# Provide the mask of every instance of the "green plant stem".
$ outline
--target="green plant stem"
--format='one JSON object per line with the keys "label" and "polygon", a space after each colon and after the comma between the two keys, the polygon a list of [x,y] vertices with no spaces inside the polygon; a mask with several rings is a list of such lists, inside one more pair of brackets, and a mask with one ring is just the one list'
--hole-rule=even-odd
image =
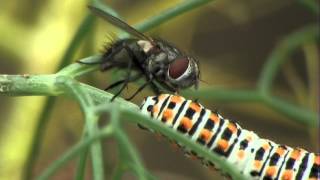
{"label": "green plant stem", "polygon": [[[99,69],[99,64],[93,65],[89,65],[78,63],[74,63],[60,70],[57,74],[64,76],[68,76],[71,78],[76,78],[89,73],[95,71]],[[78,61],[90,63],[92,63],[100,61],[101,56],[97,55],[95,56],[90,56],[86,58],[84,58]]]}
{"label": "green plant stem", "polygon": [[69,64],[73,59],[75,53],[79,47],[80,47],[81,43],[93,28],[93,25],[95,22],[96,17],[91,14],[87,14],[83,20],[74,36],[71,41],[65,53],[62,58],[58,67],[57,70],[61,69]]}
{"label": "green plant stem", "polygon": [[[45,101],[42,112],[41,113],[36,127],[33,135],[29,152],[27,156],[27,160],[25,162],[22,177],[27,180],[32,178],[32,174],[36,161],[37,157],[46,128],[51,112],[55,103],[55,97],[48,97]],[[56,71],[64,67],[71,62],[72,58],[80,44],[80,43],[84,38],[87,33],[91,31],[91,27],[93,27],[95,17],[91,15],[87,15],[82,22],[79,27],[68,47],[57,68],[56,67]]]}
{"label": "green plant stem", "polygon": [[184,145],[188,149],[190,149],[195,152],[201,157],[205,157],[204,158],[213,162],[220,167],[223,172],[228,172],[226,173],[230,174],[233,179],[242,180],[248,179],[245,177],[233,167],[223,158],[213,153],[206,148],[192,141],[185,136],[175,131],[171,131],[173,130],[165,126],[165,125],[158,121],[153,120],[149,117],[142,114],[134,110],[126,108],[126,109],[122,108],[121,116],[127,120],[136,123],[143,124],[143,127],[144,126],[162,134],[163,134],[170,139],[174,139],[175,141],[179,142]]}
{"label": "green plant stem", "polygon": [[[122,172],[128,168],[134,171],[139,179],[142,180],[146,179],[145,169],[141,160],[133,144],[130,143],[129,139],[124,131],[122,130],[119,117],[120,117],[119,107],[115,105],[110,106],[112,107],[103,106],[103,112],[98,109],[95,110],[96,113],[101,114],[101,113],[106,111],[107,110],[110,114],[111,112],[111,125],[115,128],[114,135],[118,143],[119,151],[118,157],[119,156],[120,163],[116,169],[115,173],[114,178],[121,178],[122,174]],[[130,166],[126,167],[127,164],[130,164]]]}
{"label": "green plant stem", "polygon": [[214,100],[213,103],[216,101],[225,102],[261,102],[262,98],[258,92],[254,90],[240,90],[242,89],[236,90],[230,90],[222,88],[209,88],[205,89],[200,89],[196,91],[192,91],[188,90],[182,92],[183,96],[197,98],[205,100]]}
{"label": "green plant stem", "polygon": [[55,82],[56,75],[0,75],[0,94],[12,96],[32,96],[36,95],[41,96],[41,95],[50,96],[56,96],[62,93],[58,89],[54,84]]}
{"label": "green plant stem", "polygon": [[314,25],[310,25],[310,26],[305,27],[300,30],[295,32],[291,34],[281,41],[271,54],[269,58],[268,58],[260,76],[260,78],[258,82],[258,87],[259,91],[263,94],[269,94],[271,89],[271,86],[275,77],[281,66],[288,58],[288,57],[291,53],[302,45],[309,42],[314,42],[314,40],[319,38],[318,26]]}
{"label": "green plant stem", "polygon": [[315,15],[319,15],[320,14],[319,1],[313,0],[298,0],[298,2],[304,6],[309,10],[315,14]]}
{"label": "green plant stem", "polygon": [[[81,152],[77,165],[75,178],[73,179],[78,180],[83,180],[85,176],[86,168],[87,157],[88,151],[86,148],[83,152]],[[85,140],[87,137],[86,138],[86,134],[85,132],[80,142]]]}
{"label": "green plant stem", "polygon": [[317,117],[316,113],[293,104],[268,94],[266,95],[256,90],[230,90],[220,88],[222,89],[201,89],[197,91],[183,91],[183,95],[201,99],[205,100],[209,100],[212,102],[233,102],[231,103],[240,102],[252,102],[261,103],[270,108],[284,115],[285,115],[293,120],[306,126],[311,127],[318,125]]}
{"label": "green plant stem", "polygon": [[319,61],[320,57],[320,54],[319,49],[316,42],[315,42],[308,44],[304,45],[303,49],[304,51],[306,61],[306,65],[308,81],[308,88],[309,86],[308,95],[308,107],[316,112],[319,108],[319,96],[320,84],[319,79],[320,65]]}
{"label": "green plant stem", "polygon": [[75,157],[80,153],[81,153],[87,149],[93,143],[98,140],[111,136],[113,132],[113,128],[110,126],[107,127],[97,132],[96,133],[92,135],[75,145],[71,148],[58,159],[55,161],[45,170],[43,172],[37,179],[40,180],[46,180],[50,178],[55,172],[61,168],[69,161]]}
{"label": "green plant stem", "polygon": [[190,0],[188,1],[184,1],[176,5],[175,6],[165,10],[157,15],[145,20],[141,23],[134,26],[137,29],[143,32],[147,31],[153,28],[154,27],[158,26],[163,23],[168,21],[168,20],[172,19],[177,16],[181,15],[184,13],[194,9],[212,1],[214,0]]}
{"label": "green plant stem", "polygon": [[[138,30],[142,32],[145,32],[155,27],[156,27],[169,20],[184,13],[194,9],[212,1],[214,0],[191,0],[183,2],[182,2],[173,7],[167,9],[157,15],[145,20],[141,23],[133,26]],[[99,1],[93,1],[92,6],[93,6],[117,17],[119,17],[119,15],[115,13],[112,9]],[[124,33],[120,34],[120,38],[124,38],[128,35]]]}
{"label": "green plant stem", "polygon": [[[115,136],[118,141],[120,150],[121,154],[120,152],[121,157],[126,164],[128,164],[128,162],[132,162],[130,168],[131,169],[137,174],[138,178],[142,180],[146,177],[143,164],[139,157],[139,156],[135,148],[130,142],[128,138],[124,132],[120,129],[117,129],[116,133],[115,131]],[[124,157],[128,157],[129,158],[124,158]]]}
{"label": "green plant stem", "polygon": [[104,11],[109,13],[114,16],[120,18],[119,14],[112,8],[99,0],[92,0],[90,4],[92,5],[90,6],[98,7]]}
{"label": "green plant stem", "polygon": [[[317,122],[316,114],[305,109],[303,109],[285,101],[279,99],[270,95],[265,96],[254,91],[238,90],[214,89],[208,89],[206,90],[200,90],[196,92],[187,91],[183,93],[186,95],[192,95],[193,97],[226,102],[232,102],[236,101],[241,102],[260,102],[264,103],[268,106],[281,113],[285,115],[289,115],[292,119],[300,123],[310,126],[314,126]],[[54,88],[53,83],[56,75],[31,75],[29,79],[23,78],[18,75],[0,75],[0,93],[8,93],[8,91],[1,91],[1,89],[9,89],[5,87],[11,86],[12,87],[18,86],[18,88],[9,88],[10,95],[44,95],[55,96],[61,94],[61,90]],[[95,103],[102,103],[108,101],[113,95],[104,91],[95,88],[91,86],[84,84],[80,84],[85,88],[87,93],[92,97]],[[126,102],[122,98],[118,98],[114,101],[122,105]],[[136,106],[129,102],[129,108]],[[34,90],[34,87],[44,87],[40,89]],[[281,106],[279,106],[275,103],[281,103]],[[4,87],[2,82],[6,82],[5,83]],[[267,100],[269,96],[271,99]]]}
{"label": "green plant stem", "polygon": [[309,127],[314,127],[319,125],[318,119],[316,113],[304,108],[295,106],[291,103],[285,101],[275,97],[269,96],[263,96],[263,103],[274,110],[282,114],[285,114],[287,117],[292,119],[296,121],[297,122]]}
{"label": "green plant stem", "polygon": [[[56,83],[63,88],[65,88],[65,92],[69,92],[71,95],[73,97],[78,101],[85,116],[85,121],[86,129],[88,133],[89,136],[93,136],[98,129],[97,126],[98,117],[93,110],[94,103],[87,93],[84,90],[82,86],[80,86],[80,83],[67,76],[58,76]],[[93,169],[93,175],[95,180],[102,180],[104,179],[104,175],[103,160],[101,143],[98,141],[99,142],[95,142],[90,146],[91,152],[92,163]]]}
{"label": "green plant stem", "polygon": [[[93,176],[95,180],[104,180],[104,171],[102,147],[100,142],[94,142],[90,147],[92,161],[93,171]],[[88,123],[89,135],[89,136],[93,136],[94,134],[98,129],[96,125],[97,119],[98,121],[98,116],[97,116],[94,114],[88,114],[90,115],[86,115],[86,122]]]}

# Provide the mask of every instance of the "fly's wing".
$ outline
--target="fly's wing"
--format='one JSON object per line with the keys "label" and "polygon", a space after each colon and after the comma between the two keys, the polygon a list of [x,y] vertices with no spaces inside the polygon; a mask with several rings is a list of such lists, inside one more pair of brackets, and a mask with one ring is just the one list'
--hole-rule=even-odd
{"label": "fly's wing", "polygon": [[153,40],[149,37],[138,31],[123,21],[116,17],[100,9],[89,5],[88,8],[95,14],[103,18],[115,26],[123,30],[128,33],[141,39],[150,41],[152,42]]}

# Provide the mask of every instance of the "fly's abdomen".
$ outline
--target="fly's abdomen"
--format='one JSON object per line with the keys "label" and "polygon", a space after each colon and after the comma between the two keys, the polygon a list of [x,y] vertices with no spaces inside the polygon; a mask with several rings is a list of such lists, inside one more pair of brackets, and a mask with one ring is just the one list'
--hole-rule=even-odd
{"label": "fly's abdomen", "polygon": [[[249,131],[242,128],[235,122],[223,118],[220,114],[211,111],[205,108],[200,104],[176,95],[163,94],[158,96],[148,97],[141,107],[142,112],[165,124],[169,127],[205,147],[213,153],[226,159],[227,162],[242,174],[251,179],[270,179],[289,180],[293,179],[312,180],[319,180],[319,172],[320,156],[313,153],[310,153],[303,149],[299,148],[293,148],[286,146],[277,144],[267,139],[259,138],[253,131]],[[180,142],[176,142],[180,147],[184,147],[186,154],[198,157],[207,166],[214,166],[214,162],[211,162],[199,156]]]}

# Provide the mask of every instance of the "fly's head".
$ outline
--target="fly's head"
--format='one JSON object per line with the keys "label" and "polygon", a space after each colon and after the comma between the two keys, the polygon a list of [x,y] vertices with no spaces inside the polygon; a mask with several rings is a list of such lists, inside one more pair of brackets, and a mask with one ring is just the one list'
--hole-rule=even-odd
{"label": "fly's head", "polygon": [[179,89],[183,89],[194,85],[196,89],[197,87],[198,89],[199,75],[199,69],[198,62],[194,59],[191,57],[187,56],[183,56],[177,58],[169,64],[168,70],[166,76],[167,74],[168,83],[169,83],[173,86],[178,88]]}
{"label": "fly's head", "polygon": [[147,63],[147,70],[159,80],[165,83],[172,88],[176,90],[185,88],[190,87],[194,85],[197,89],[199,78],[199,66],[197,61],[193,58],[185,55],[171,44],[162,40],[156,40],[152,42],[146,41],[138,41],[139,45],[148,56],[146,63]]}

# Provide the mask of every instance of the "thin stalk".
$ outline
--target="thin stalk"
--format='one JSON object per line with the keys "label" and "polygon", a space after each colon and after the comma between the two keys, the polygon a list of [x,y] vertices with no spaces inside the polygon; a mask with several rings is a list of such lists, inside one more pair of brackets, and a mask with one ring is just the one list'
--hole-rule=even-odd
{"label": "thin stalk", "polygon": [[120,129],[119,129],[115,132],[115,136],[119,145],[120,151],[126,154],[125,157],[127,157],[130,159],[123,159],[123,160],[127,165],[131,160],[132,164],[130,167],[130,169],[134,170],[139,179],[144,180],[142,179],[146,179],[146,177],[143,164],[138,154],[136,149],[130,142],[128,138],[125,133]]}
{"label": "thin stalk", "polygon": [[190,0],[188,1],[184,1],[172,7],[165,10],[157,15],[145,20],[141,23],[134,26],[137,29],[143,32],[147,31],[162,24],[163,23],[167,22],[177,16],[178,16],[202,6],[206,4],[207,3],[214,1],[212,0]]}
{"label": "thin stalk", "polygon": [[[94,134],[98,129],[97,125],[98,117],[95,113],[93,109],[93,105],[94,105],[92,98],[86,93],[84,88],[80,85],[80,83],[66,76],[59,76],[57,79],[57,85],[62,86],[64,87],[66,92],[68,92],[78,101],[83,112],[85,116],[85,118],[86,128],[89,136],[93,136]],[[93,175],[95,180],[102,180],[104,179],[104,175],[103,160],[101,143],[100,142],[96,142],[91,145],[90,150],[92,161],[93,171]]]}
{"label": "thin stalk", "polygon": [[220,101],[221,102],[260,102],[262,99],[259,93],[255,90],[240,90],[242,89],[234,90],[230,90],[222,88],[209,88],[207,89],[200,89],[196,91],[183,91],[182,94],[187,97],[189,96],[193,98],[197,98],[205,100],[214,100],[214,102]]}
{"label": "thin stalk", "polygon": [[302,45],[309,42],[313,42],[314,40],[319,38],[319,34],[318,29],[316,25],[312,25],[302,28],[302,29],[291,34],[281,41],[271,54],[269,58],[267,59],[266,63],[263,67],[262,72],[259,79],[258,84],[259,91],[263,94],[269,94],[271,89],[272,84],[275,77],[280,68],[288,58],[288,57],[291,53]]}
{"label": "thin stalk", "polygon": [[[86,148],[80,155],[79,160],[77,164],[76,173],[75,179],[78,180],[83,180],[85,176],[86,168],[87,161],[88,151]],[[82,139],[80,142],[83,141]]]}
{"label": "thin stalk", "polygon": [[[319,5],[320,7],[319,1],[315,0],[298,0],[298,2],[308,9],[308,10],[316,15],[319,15],[320,14],[320,10]],[[319,17],[318,18],[319,20]]]}
{"label": "thin stalk", "polygon": [[45,180],[50,179],[51,176],[57,171],[61,168],[69,161],[74,158],[79,154],[84,152],[90,146],[95,142],[104,138],[111,136],[113,132],[113,127],[109,126],[97,132],[96,133],[73,146],[66,152],[51,164],[47,169],[43,171],[41,175],[37,177],[37,180]]}
{"label": "thin stalk", "polygon": [[[22,177],[27,180],[32,178],[32,174],[34,167],[36,163],[38,152],[39,152],[44,135],[43,135],[46,129],[47,124],[55,103],[55,97],[48,97],[45,101],[42,111],[37,122],[38,122],[32,139],[30,149],[28,154],[27,159],[24,165],[23,173]],[[94,22],[95,17],[91,15],[87,15],[82,22],[79,27],[63,56],[60,63],[56,69],[56,71],[64,67],[71,62],[72,58],[80,44],[80,43],[84,38],[87,33],[91,31],[91,28]]]}

